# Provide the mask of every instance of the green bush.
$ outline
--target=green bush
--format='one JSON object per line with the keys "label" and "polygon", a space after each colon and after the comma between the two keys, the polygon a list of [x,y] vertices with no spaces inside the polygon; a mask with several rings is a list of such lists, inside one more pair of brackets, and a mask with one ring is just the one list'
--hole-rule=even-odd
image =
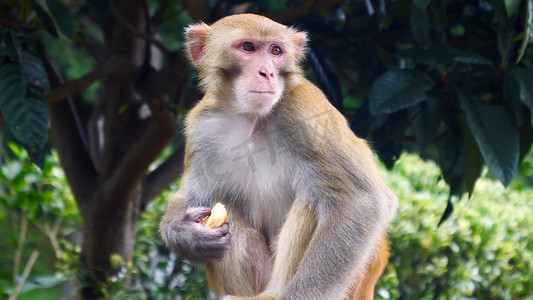
{"label": "green bush", "polygon": [[401,159],[397,162],[393,171],[384,171],[383,175],[400,198],[398,217],[392,225],[389,233],[392,246],[390,263],[385,274],[378,283],[377,292],[381,298],[396,299],[533,299],[533,240],[531,236],[533,208],[531,204],[533,197],[533,189],[525,188],[518,190],[504,189],[500,183],[487,178],[487,173],[478,181],[471,199],[462,199],[459,203],[455,202],[455,209],[451,218],[437,228],[437,224],[446,205],[449,189],[439,178],[440,174],[438,167],[432,163],[423,162],[414,155],[403,155]]}
{"label": "green bush", "polygon": [[66,181],[64,173],[57,160],[57,156],[48,156],[41,170],[33,164],[25,150],[12,142],[0,152],[0,299],[20,295],[19,299],[57,299],[61,291],[60,285],[70,280],[74,262],[78,262],[79,247],[75,247],[71,242],[77,240],[80,220],[78,209]]}

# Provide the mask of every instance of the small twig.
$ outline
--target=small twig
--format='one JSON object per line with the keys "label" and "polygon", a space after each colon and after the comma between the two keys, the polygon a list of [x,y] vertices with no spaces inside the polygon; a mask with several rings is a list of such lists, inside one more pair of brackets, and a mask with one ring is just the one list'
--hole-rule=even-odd
{"label": "small twig", "polygon": [[114,9],[113,8],[111,12],[113,16],[117,18],[117,20],[133,34],[138,37],[147,41],[154,45],[162,52],[167,56],[171,54],[171,53],[162,42],[145,33],[141,32],[138,30],[125,19]]}
{"label": "small twig", "polygon": [[0,18],[0,24],[17,30],[22,29],[33,31],[37,30],[40,27],[38,26],[40,25],[27,23],[19,20],[7,20],[9,19]]}
{"label": "small twig", "polygon": [[25,214],[23,213],[21,217],[21,222],[19,234],[17,242],[17,246],[15,252],[14,262],[13,273],[13,282],[16,282],[17,277],[19,272],[21,257],[25,239],[27,231],[27,220]]}
{"label": "small twig", "polygon": [[46,100],[49,105],[59,102],[76,93],[83,91],[95,82],[104,78],[116,72],[124,70],[128,67],[128,62],[124,59],[110,59],[102,65],[94,69],[80,78],[70,81],[59,86],[53,90],[46,96]]}
{"label": "small twig", "polygon": [[52,226],[51,228],[47,223],[44,225],[35,224],[36,227],[47,236],[55,252],[57,258],[61,255],[61,251],[59,247],[57,239],[57,235],[61,227],[60,227],[62,223],[62,219],[57,217]]}
{"label": "small twig", "polygon": [[17,299],[28,277],[39,254],[39,251],[35,250],[34,249],[25,267],[21,277],[16,286],[14,292],[10,295],[9,300],[13,300]]}

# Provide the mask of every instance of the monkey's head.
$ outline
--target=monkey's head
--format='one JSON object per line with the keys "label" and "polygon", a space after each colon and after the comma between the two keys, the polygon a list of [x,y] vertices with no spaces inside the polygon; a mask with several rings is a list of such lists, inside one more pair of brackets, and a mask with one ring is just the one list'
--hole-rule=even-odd
{"label": "monkey's head", "polygon": [[192,25],[186,29],[186,47],[189,58],[193,65],[198,70],[202,86],[206,92],[216,94],[219,101],[224,101],[239,113],[256,117],[267,115],[282,97],[287,85],[290,75],[301,73],[300,63],[304,56],[307,39],[306,33],[300,32],[261,16],[250,14],[241,14],[226,17],[209,26],[203,23]]}

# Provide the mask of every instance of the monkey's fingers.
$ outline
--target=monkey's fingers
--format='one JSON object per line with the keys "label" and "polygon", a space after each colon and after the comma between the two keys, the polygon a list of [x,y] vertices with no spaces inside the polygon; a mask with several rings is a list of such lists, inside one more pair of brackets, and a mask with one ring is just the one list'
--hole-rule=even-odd
{"label": "monkey's fingers", "polygon": [[[226,227],[226,230],[221,230],[222,234],[216,234],[214,238],[210,238],[198,240],[197,251],[194,251],[193,256],[193,260],[204,263],[222,260],[229,249],[230,245],[230,234]],[[217,231],[223,227],[216,229]]]}
{"label": "monkey's fingers", "polygon": [[203,219],[211,213],[211,208],[207,207],[192,207],[187,209],[184,216],[184,220],[189,221],[193,221],[197,222],[202,220]]}

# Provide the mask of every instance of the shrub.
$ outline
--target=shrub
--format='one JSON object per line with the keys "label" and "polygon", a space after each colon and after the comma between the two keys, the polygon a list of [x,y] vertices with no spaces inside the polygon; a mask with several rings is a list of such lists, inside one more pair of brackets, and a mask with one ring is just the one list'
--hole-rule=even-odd
{"label": "shrub", "polygon": [[412,155],[403,155],[392,172],[383,172],[387,180],[400,199],[399,216],[390,228],[390,237],[392,245],[390,262],[384,275],[378,284],[377,290],[379,297],[398,299],[533,299],[533,242],[531,235],[533,208],[530,203],[533,198],[533,189],[525,188],[518,191],[504,188],[501,184],[488,178],[486,173],[477,183],[472,198],[455,202],[455,209],[451,218],[437,228],[437,224],[446,205],[448,194],[448,188],[439,178],[440,174],[436,164],[424,162]]}

